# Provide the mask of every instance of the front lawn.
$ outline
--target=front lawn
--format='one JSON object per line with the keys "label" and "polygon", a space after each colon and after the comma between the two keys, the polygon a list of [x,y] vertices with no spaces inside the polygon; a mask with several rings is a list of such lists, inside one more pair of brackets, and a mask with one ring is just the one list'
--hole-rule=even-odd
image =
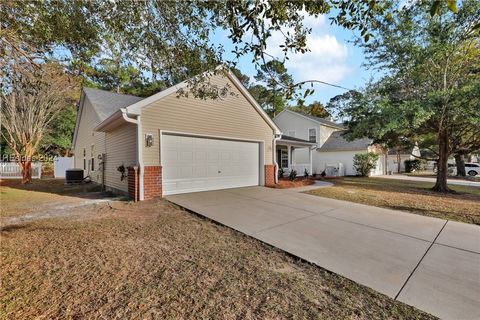
{"label": "front lawn", "polygon": [[430,182],[425,182],[376,178],[346,177],[343,178],[328,180],[334,183],[334,186],[319,189],[307,192],[314,195],[382,207],[410,212],[423,215],[458,221],[475,224],[480,224],[480,187],[474,187],[450,185],[448,186],[459,193],[456,194],[440,194],[429,190],[434,184]]}
{"label": "front lawn", "polygon": [[[476,182],[480,181],[480,175],[472,176],[468,175],[464,177],[452,175],[448,175],[448,180],[455,180],[472,181]],[[408,176],[419,177],[436,178],[436,174],[432,172],[426,171],[421,171],[419,172],[406,173],[404,174]]]}
{"label": "front lawn", "polygon": [[39,180],[35,179],[29,184],[23,185],[20,180],[12,179],[0,180],[0,218],[18,216],[29,214],[38,211],[40,207],[44,210],[58,206],[63,205],[79,203],[83,200],[98,197],[100,188],[96,185],[90,184],[65,186],[65,179],[49,179]]}
{"label": "front lawn", "polygon": [[[189,213],[166,201],[158,200],[140,203],[116,202],[72,209],[68,216],[39,220],[19,225],[4,225],[1,232],[0,253],[0,319],[33,319],[97,318],[188,319],[196,318],[247,319],[278,319],[282,318],[305,319],[432,319],[433,317],[335,274],[301,261],[258,241]],[[37,206],[33,197],[30,205]]]}

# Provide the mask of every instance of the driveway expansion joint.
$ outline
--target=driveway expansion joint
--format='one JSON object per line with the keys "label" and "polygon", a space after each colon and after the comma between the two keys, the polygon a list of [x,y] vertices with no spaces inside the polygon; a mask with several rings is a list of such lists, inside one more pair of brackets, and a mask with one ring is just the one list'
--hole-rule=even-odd
{"label": "driveway expansion joint", "polygon": [[[322,214],[336,210],[336,208],[334,208],[330,209],[325,211],[326,212],[316,213],[306,216],[302,217],[288,221],[272,226],[259,230],[253,233],[252,236],[257,235],[262,232],[263,232],[292,223],[293,223],[312,217],[318,215],[322,215]],[[309,212],[311,211],[307,211],[305,212]]]}
{"label": "driveway expansion joint", "polygon": [[438,233],[425,252],[418,262],[415,267],[407,278],[406,280],[396,295],[395,294],[394,300],[397,300],[402,291],[405,287],[408,282],[418,268],[425,257],[428,253],[429,251],[435,243],[435,242],[449,221],[450,220],[447,220]]}
{"label": "driveway expansion joint", "polygon": [[474,254],[479,255],[480,255],[480,252],[467,249],[462,248],[455,246],[439,243],[435,243],[435,245],[441,246],[458,250],[463,251]]}

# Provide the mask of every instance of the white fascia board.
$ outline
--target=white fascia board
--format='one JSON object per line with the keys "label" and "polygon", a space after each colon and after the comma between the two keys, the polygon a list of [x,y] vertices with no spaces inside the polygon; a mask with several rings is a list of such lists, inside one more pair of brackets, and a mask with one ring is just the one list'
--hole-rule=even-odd
{"label": "white fascia board", "polygon": [[168,88],[153,95],[149,97],[139,101],[131,105],[126,108],[128,114],[136,115],[140,115],[143,108],[169,95],[176,92],[181,89],[185,88],[188,84],[188,80],[187,80]]}
{"label": "white fascia board", "polygon": [[121,109],[119,109],[95,127],[94,126],[93,131],[99,131],[101,132],[111,124],[120,119],[123,119],[123,113]]}

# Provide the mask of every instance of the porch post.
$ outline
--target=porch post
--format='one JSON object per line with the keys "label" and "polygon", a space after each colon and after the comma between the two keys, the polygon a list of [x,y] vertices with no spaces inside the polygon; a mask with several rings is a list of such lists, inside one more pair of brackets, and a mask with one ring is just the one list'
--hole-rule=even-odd
{"label": "porch post", "polygon": [[312,151],[311,147],[308,147],[309,153],[309,171],[310,175],[313,175],[312,166]]}
{"label": "porch post", "polygon": [[292,162],[291,155],[291,146],[289,145],[287,146],[288,154],[288,170],[291,171],[291,160]]}

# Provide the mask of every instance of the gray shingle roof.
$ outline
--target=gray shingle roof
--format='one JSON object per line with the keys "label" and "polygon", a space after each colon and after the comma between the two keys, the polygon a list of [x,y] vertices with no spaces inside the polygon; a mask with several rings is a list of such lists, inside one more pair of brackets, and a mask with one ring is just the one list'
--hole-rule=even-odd
{"label": "gray shingle roof", "polygon": [[128,95],[115,93],[107,91],[97,89],[87,88],[82,88],[88,98],[99,117],[101,122],[121,108],[124,108],[143,99],[139,97]]}
{"label": "gray shingle roof", "polygon": [[284,136],[282,133],[281,140],[294,141],[308,143],[310,143],[315,144],[311,142],[310,141],[298,138],[285,135]]}
{"label": "gray shingle roof", "polygon": [[320,151],[344,151],[367,150],[368,146],[372,144],[373,140],[368,138],[358,139],[351,141],[346,140],[343,135],[345,131],[337,131],[333,132],[324,144],[317,150]]}
{"label": "gray shingle roof", "polygon": [[[302,115],[313,120],[328,126],[331,126],[339,128],[344,128],[344,126],[335,122],[322,118],[310,115],[303,113],[299,113]],[[296,111],[291,111],[294,112]]]}
{"label": "gray shingle roof", "polygon": [[[401,154],[411,154],[412,152],[412,148],[401,148],[400,153]],[[388,155],[397,155],[397,150],[394,148],[392,148],[388,150]]]}

